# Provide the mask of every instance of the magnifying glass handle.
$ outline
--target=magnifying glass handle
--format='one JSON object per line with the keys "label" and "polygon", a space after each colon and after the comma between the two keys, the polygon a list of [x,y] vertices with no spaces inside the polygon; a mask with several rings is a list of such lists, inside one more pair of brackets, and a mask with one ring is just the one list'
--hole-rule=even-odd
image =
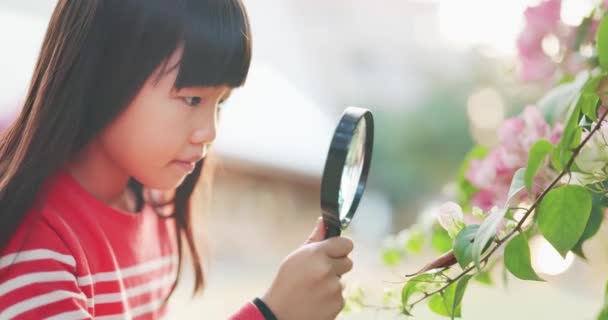
{"label": "magnifying glass handle", "polygon": [[336,237],[341,235],[341,230],[339,227],[331,226],[333,225],[328,225],[326,229],[326,234],[325,238],[328,239],[332,237]]}

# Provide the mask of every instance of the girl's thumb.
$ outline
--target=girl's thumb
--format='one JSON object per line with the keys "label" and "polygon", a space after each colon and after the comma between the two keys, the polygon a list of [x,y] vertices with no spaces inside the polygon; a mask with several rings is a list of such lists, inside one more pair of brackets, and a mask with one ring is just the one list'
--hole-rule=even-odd
{"label": "girl's thumb", "polygon": [[325,239],[326,232],[326,228],[322,217],[319,217],[317,221],[316,225],[311,234],[306,241],[305,244],[322,241]]}

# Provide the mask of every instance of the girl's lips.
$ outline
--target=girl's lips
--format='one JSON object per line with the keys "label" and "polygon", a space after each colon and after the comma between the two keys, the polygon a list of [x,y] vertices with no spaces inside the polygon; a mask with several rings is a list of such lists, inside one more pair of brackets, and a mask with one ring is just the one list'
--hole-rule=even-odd
{"label": "girl's lips", "polygon": [[173,162],[171,163],[174,164],[178,167],[188,172],[192,172],[195,168],[195,163],[193,162],[182,161],[178,160],[171,161]]}

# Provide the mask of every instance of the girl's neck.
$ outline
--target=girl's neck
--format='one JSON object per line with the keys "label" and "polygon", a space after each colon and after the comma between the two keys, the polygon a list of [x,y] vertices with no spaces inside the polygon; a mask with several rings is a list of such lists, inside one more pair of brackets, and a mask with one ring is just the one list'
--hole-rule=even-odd
{"label": "girl's neck", "polygon": [[84,189],[95,197],[109,206],[122,211],[132,212],[136,211],[136,203],[134,195],[130,191],[128,187],[129,175],[115,165],[113,161],[107,157],[102,148],[97,147],[93,144],[86,147],[69,162],[67,169],[72,176]]}

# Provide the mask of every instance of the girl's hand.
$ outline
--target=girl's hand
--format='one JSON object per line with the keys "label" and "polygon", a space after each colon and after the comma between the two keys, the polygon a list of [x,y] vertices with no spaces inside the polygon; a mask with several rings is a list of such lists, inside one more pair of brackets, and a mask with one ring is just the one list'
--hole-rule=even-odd
{"label": "girl's hand", "polygon": [[353,242],[349,239],[341,237],[336,237],[325,240],[325,228],[322,218],[318,218],[317,225],[305,244],[287,256],[281,265],[272,285],[262,299],[268,306],[279,320],[321,320],[334,319],[344,307],[344,300],[342,295],[343,287],[340,281],[340,276],[351,270],[353,263],[347,256],[353,249]]}

